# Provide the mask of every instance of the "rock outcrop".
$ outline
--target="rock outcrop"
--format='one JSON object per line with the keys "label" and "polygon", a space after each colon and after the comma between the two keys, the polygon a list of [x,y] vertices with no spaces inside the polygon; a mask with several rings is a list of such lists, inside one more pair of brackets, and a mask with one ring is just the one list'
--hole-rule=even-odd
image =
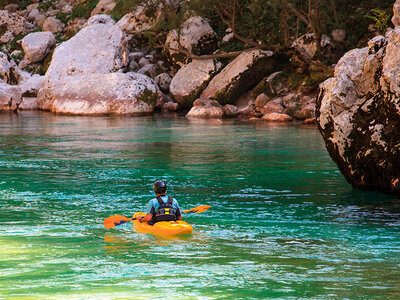
{"label": "rock outcrop", "polygon": [[328,151],[349,183],[356,188],[394,193],[400,193],[400,130],[400,80],[398,75],[400,71],[400,26],[386,33],[386,37],[379,36],[370,41],[367,48],[352,50],[344,55],[335,68],[335,76],[325,81],[320,87],[320,91],[317,101],[317,120],[320,131],[325,141]]}
{"label": "rock outcrop", "polygon": [[275,66],[275,59],[272,51],[252,50],[241,54],[231,62],[219,73],[212,79],[201,95],[202,98],[208,98],[217,100],[220,104],[234,103],[234,101],[238,99],[241,94],[258,84],[267,74],[272,72]]}

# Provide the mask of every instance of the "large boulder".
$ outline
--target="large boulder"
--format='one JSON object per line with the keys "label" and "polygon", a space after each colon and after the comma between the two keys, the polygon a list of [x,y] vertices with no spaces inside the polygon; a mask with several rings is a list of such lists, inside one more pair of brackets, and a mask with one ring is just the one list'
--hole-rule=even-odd
{"label": "large boulder", "polygon": [[26,30],[26,19],[20,16],[16,13],[11,13],[6,10],[0,10],[0,43],[6,43],[12,40],[19,35],[25,35],[27,31]]}
{"label": "large boulder", "polygon": [[351,50],[338,63],[335,69],[335,76],[325,81],[320,87],[320,91],[317,101],[317,120],[320,132],[324,138],[328,151],[349,183],[356,188],[396,193],[400,193],[400,130],[400,80],[398,76],[400,69],[400,26],[387,33],[386,37],[377,37],[370,41],[367,48]]}
{"label": "large boulder", "polygon": [[[66,76],[73,76],[97,73],[103,73],[120,72],[124,70],[128,63],[128,51],[126,47],[126,42],[125,35],[121,29],[116,25],[99,23],[95,23],[84,28],[69,40],[59,45],[54,51],[50,65],[45,76],[46,81],[52,81],[59,80]],[[88,22],[93,22],[91,17]]]}
{"label": "large boulder", "polygon": [[40,92],[38,98],[38,102],[41,109],[59,113],[78,115],[102,115],[106,114],[137,115],[147,114],[153,111],[158,95],[158,89],[154,81],[145,75],[134,73],[113,73],[103,74],[95,73],[78,76],[70,76],[64,77],[62,81],[58,81],[50,87],[46,86]]}
{"label": "large boulder", "polygon": [[135,73],[123,73],[128,63],[128,55],[125,36],[124,32],[107,15],[95,15],[88,20],[86,27],[69,40],[58,46],[54,52],[51,63],[45,75],[43,86],[38,95],[38,102],[41,109],[61,113],[81,115],[128,114],[135,115],[149,113],[153,111],[159,92],[158,88],[153,80],[144,75]]}
{"label": "large boulder", "polygon": [[218,45],[217,40],[217,36],[208,21],[198,16],[190,17],[181,27],[180,30],[173,30],[168,34],[165,45],[171,49],[169,51],[172,61],[181,65],[185,61],[186,57],[173,49],[179,49],[181,47],[185,50],[197,55],[210,54],[216,50]]}
{"label": "large boulder", "polygon": [[179,104],[185,107],[191,107],[194,101],[200,94],[206,86],[214,74],[220,68],[220,64],[214,60],[210,59],[211,60],[195,60],[179,69],[179,70],[176,74],[172,79],[170,85],[170,93]]}
{"label": "large boulder", "polygon": [[55,46],[56,42],[55,38],[52,32],[46,31],[48,32],[37,32],[31,33],[26,36],[22,39],[22,47],[25,53],[25,60],[29,63],[35,63],[43,60],[50,52],[51,48]]}
{"label": "large boulder", "polygon": [[13,111],[17,109],[22,100],[22,97],[21,92],[18,86],[15,86],[0,82],[0,111]]}
{"label": "large boulder", "polygon": [[255,50],[251,50],[241,54],[231,62],[218,74],[211,80],[206,89],[202,93],[200,97],[214,99],[218,101],[222,104],[231,103],[238,99],[241,94],[255,86],[267,74],[273,71],[275,64],[275,59],[272,51]]}

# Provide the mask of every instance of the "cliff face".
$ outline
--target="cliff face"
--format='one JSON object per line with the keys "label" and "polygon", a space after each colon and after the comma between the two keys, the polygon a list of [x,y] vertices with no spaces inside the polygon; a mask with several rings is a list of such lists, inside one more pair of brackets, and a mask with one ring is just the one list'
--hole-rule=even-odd
{"label": "cliff face", "polygon": [[[327,80],[320,86],[320,90],[317,100],[317,121],[319,129],[325,141],[328,151],[349,183],[355,188],[380,191],[392,193],[400,193],[400,80],[400,27],[398,26],[388,31],[384,36],[378,36],[371,40],[366,48],[352,50],[344,55],[335,67],[334,77]],[[397,8],[400,4],[399,0],[395,4],[395,13],[394,20],[398,19]]]}

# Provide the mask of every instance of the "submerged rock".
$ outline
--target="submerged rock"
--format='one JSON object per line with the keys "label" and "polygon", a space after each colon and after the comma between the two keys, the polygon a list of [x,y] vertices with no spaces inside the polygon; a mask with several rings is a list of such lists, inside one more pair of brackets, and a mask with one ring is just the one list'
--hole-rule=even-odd
{"label": "submerged rock", "polygon": [[349,183],[355,188],[375,190],[400,194],[400,130],[400,80],[398,75],[400,70],[400,26],[387,33],[387,38],[379,37],[370,41],[369,47],[350,51],[339,61],[335,69],[335,77],[326,80],[320,87],[321,89],[317,101],[317,120],[320,131],[325,141],[328,151]]}

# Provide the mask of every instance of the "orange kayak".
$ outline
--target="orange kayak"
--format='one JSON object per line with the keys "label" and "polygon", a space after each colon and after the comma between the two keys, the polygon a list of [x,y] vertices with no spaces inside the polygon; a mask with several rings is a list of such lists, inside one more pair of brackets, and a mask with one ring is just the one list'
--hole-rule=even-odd
{"label": "orange kayak", "polygon": [[[148,223],[141,223],[137,220],[133,220],[133,225],[136,231],[142,233],[149,233],[155,235],[167,236],[168,235],[178,235],[191,234],[193,230],[193,227],[185,221],[177,220],[179,221],[166,221],[158,222],[153,225],[149,225]],[[138,212],[133,215],[133,219],[140,216],[145,216],[146,214],[142,212]]]}

